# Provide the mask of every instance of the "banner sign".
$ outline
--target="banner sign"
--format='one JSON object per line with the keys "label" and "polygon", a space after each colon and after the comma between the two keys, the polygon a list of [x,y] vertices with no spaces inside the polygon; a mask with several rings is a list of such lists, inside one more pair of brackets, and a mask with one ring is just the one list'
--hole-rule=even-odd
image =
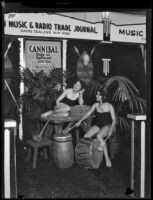
{"label": "banner sign", "polygon": [[61,42],[46,41],[34,40],[25,40],[25,61],[26,67],[33,71],[33,70],[37,72],[43,70],[47,73],[52,69],[55,67],[56,68],[61,68]]}
{"label": "banner sign", "polygon": [[91,23],[76,19],[65,16],[53,14],[39,13],[10,13],[4,15],[5,25],[4,30],[4,34],[10,35],[23,36],[29,36],[46,37],[63,38],[80,39],[99,40],[103,40],[103,23]]}
{"label": "banner sign", "polygon": [[142,24],[128,25],[121,25],[117,26],[113,24],[111,24],[110,41],[122,42],[133,43],[142,43],[142,44],[146,43],[146,24]]}

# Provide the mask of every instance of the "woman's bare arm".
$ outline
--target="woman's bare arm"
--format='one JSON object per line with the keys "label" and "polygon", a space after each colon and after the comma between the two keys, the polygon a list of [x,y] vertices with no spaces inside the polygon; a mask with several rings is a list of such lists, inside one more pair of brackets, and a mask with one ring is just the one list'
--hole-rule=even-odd
{"label": "woman's bare arm", "polygon": [[113,107],[110,103],[110,112],[112,120],[112,123],[108,133],[108,137],[110,137],[112,135],[113,131],[114,128],[116,124],[116,121],[115,112]]}
{"label": "woman's bare arm", "polygon": [[56,103],[56,105],[59,105],[60,101],[66,96],[69,91],[69,89],[67,89],[57,98]]}
{"label": "woman's bare arm", "polygon": [[84,103],[83,97],[83,93],[85,90],[84,89],[80,91],[79,94],[78,100],[80,105],[83,105]]}
{"label": "woman's bare arm", "polygon": [[97,103],[95,104],[91,107],[91,109],[79,120],[80,121],[76,123],[76,126],[79,126],[81,123],[83,121],[87,118],[95,111]]}

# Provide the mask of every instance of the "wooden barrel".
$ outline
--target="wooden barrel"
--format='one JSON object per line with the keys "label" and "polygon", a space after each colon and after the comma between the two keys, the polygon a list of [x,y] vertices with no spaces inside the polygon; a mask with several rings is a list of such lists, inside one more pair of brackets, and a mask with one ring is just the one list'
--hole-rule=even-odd
{"label": "wooden barrel", "polygon": [[65,136],[54,136],[53,151],[53,156],[55,163],[58,168],[68,168],[72,166],[74,161],[74,150],[72,142],[72,137],[70,133],[69,135]]}
{"label": "wooden barrel", "polygon": [[79,142],[76,146],[75,151],[75,159],[78,165],[84,168],[89,169],[95,169],[99,168],[103,158],[103,151],[99,151],[98,148],[100,142],[96,139],[90,138],[81,138]]}

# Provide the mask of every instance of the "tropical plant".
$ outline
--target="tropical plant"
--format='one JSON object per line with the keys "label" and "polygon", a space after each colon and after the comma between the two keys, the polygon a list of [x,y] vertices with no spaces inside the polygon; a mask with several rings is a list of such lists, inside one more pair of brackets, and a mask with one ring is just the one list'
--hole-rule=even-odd
{"label": "tropical plant", "polygon": [[21,71],[21,76],[24,78],[25,90],[24,94],[22,95],[22,99],[24,106],[30,108],[34,115],[34,112],[32,111],[36,111],[36,116],[37,116],[41,113],[49,110],[53,108],[55,101],[58,96],[62,91],[63,85],[63,79],[65,79],[70,76],[70,72],[65,72],[63,73],[62,69],[56,68],[51,69],[48,74],[44,72],[44,70],[38,71],[40,72],[32,71],[34,72],[31,71],[27,68],[22,68]]}
{"label": "tropical plant", "polygon": [[130,127],[129,122],[127,118],[127,113],[143,114],[145,113],[146,105],[146,100],[142,98],[141,99],[140,93],[132,81],[126,77],[120,76],[113,76],[109,78],[103,77],[105,78],[101,78],[95,82],[96,81],[93,81],[89,84],[87,89],[88,91],[88,97],[92,95],[94,93],[95,95],[97,91],[100,87],[101,88],[106,92],[108,93],[109,99],[110,101],[113,105],[115,110],[117,122],[117,126],[122,130],[126,130]]}

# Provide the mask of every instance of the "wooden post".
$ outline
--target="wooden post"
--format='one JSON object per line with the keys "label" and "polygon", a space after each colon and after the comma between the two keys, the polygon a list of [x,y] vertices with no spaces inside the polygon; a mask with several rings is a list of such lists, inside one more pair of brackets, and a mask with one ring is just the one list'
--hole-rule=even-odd
{"label": "wooden post", "polygon": [[142,55],[144,60],[144,64],[145,76],[146,74],[146,46],[144,45],[140,45],[141,51],[142,51]]}
{"label": "wooden post", "polygon": [[4,144],[4,194],[5,198],[10,198],[11,194],[10,193],[10,131],[7,129],[5,129]]}
{"label": "wooden post", "polygon": [[[21,76],[20,87],[20,111],[19,113],[20,117],[19,130],[19,139],[22,140],[23,138],[23,114],[22,116],[23,106],[22,95],[24,92],[24,85],[23,76]],[[24,68],[26,68],[24,54],[24,39],[22,38],[18,38],[18,40],[20,43],[19,54],[20,52],[20,66]],[[22,74],[21,72],[21,68],[20,71],[20,75]]]}
{"label": "wooden post", "polygon": [[[17,184],[16,167],[16,139],[15,141],[16,133],[16,121],[12,120],[6,120],[5,123],[4,140],[4,198],[17,198]],[[13,131],[12,129],[13,127]]]}
{"label": "wooden post", "polygon": [[[62,59],[63,68],[62,66],[63,72],[63,74],[66,70],[66,62],[67,48],[67,40],[63,40],[62,46],[63,48],[62,47],[63,53],[63,57],[62,55],[63,61]],[[63,82],[63,90],[67,89],[66,88],[66,81],[64,77]]]}
{"label": "wooden post", "polygon": [[[141,158],[140,175],[140,197],[143,198],[145,197],[145,161],[146,163],[145,156],[145,125],[146,115],[140,115],[128,114],[127,117],[128,118],[132,119],[131,134],[131,189],[134,190],[134,120],[139,121],[141,121]],[[135,194],[130,195],[132,196]]]}
{"label": "wooden post", "polygon": [[[135,123],[133,119],[131,122],[131,190],[135,191],[134,190],[134,124],[135,126],[134,122]],[[132,192],[131,196],[133,197],[134,195]]]}
{"label": "wooden post", "polygon": [[140,197],[143,198],[144,198],[145,194],[145,122],[143,121],[141,121],[141,174],[140,172],[141,176],[141,181],[140,185],[141,183],[140,190]]}

